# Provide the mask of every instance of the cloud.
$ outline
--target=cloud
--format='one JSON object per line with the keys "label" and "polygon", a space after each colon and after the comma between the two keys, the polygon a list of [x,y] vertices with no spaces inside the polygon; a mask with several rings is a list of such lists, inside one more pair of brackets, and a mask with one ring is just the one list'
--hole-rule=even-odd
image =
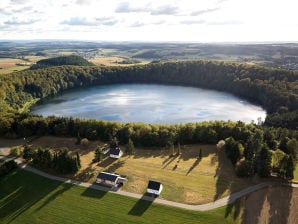
{"label": "cloud", "polygon": [[84,17],[73,17],[68,20],[62,21],[61,24],[64,24],[72,26],[97,26],[101,25],[110,26],[115,25],[119,21],[111,17],[104,17],[98,18],[88,19]]}
{"label": "cloud", "polygon": [[99,18],[96,18],[96,21],[100,24],[108,26],[116,25],[114,24],[118,23],[118,20],[117,20],[112,17],[103,17]]}
{"label": "cloud", "polygon": [[118,6],[115,11],[117,13],[123,13],[140,12],[147,12],[149,11],[148,8],[144,7],[131,7],[129,2],[120,2]]}
{"label": "cloud", "polygon": [[154,9],[151,11],[151,15],[175,15],[179,13],[179,9],[180,8],[169,5],[164,5],[166,6],[162,6],[156,9]]}
{"label": "cloud", "polygon": [[191,16],[199,16],[199,15],[211,13],[216,11],[220,10],[220,7],[216,7],[216,8],[207,9],[203,10],[195,11],[191,13]]}
{"label": "cloud", "polygon": [[171,5],[165,5],[154,8],[152,5],[148,4],[145,6],[139,7],[135,7],[131,6],[129,2],[121,2],[118,6],[115,11],[117,13],[149,13],[152,15],[175,15],[179,13],[179,8]]}
{"label": "cloud", "polygon": [[89,5],[95,0],[76,0],[75,3],[79,5]]}
{"label": "cloud", "polygon": [[207,22],[203,20],[183,20],[185,21],[181,21],[180,24],[189,25],[199,24],[203,24]]}
{"label": "cloud", "polygon": [[145,24],[141,22],[136,22],[132,24],[131,23],[130,27],[140,27],[145,26]]}
{"label": "cloud", "polygon": [[6,9],[2,8],[0,8],[0,15],[2,14],[5,15],[9,15],[13,13],[7,11]]}
{"label": "cloud", "polygon": [[25,7],[17,9],[11,10],[15,13],[20,13],[29,12],[33,10],[33,7],[29,6]]}
{"label": "cloud", "polygon": [[29,1],[27,0],[11,0],[11,3],[14,4],[25,4]]}
{"label": "cloud", "polygon": [[64,24],[72,26],[92,26],[97,25],[96,21],[91,21],[84,17],[73,17],[68,20],[62,21],[61,24]]}
{"label": "cloud", "polygon": [[34,19],[36,20],[31,19],[29,20],[21,20],[15,17],[11,19],[4,22],[5,25],[30,25],[38,21],[39,20]]}

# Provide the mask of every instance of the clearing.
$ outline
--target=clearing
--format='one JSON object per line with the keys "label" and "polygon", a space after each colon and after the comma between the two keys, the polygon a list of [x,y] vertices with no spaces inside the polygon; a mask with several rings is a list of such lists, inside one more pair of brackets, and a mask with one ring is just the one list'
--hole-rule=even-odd
{"label": "clearing", "polygon": [[[88,146],[75,145],[76,138],[61,138],[46,136],[35,140],[31,143],[36,146],[48,147],[56,149],[61,148],[68,148],[74,152],[80,151],[82,168],[76,176],[66,176],[70,178],[75,178],[83,181],[94,182],[97,174],[101,171],[115,172],[127,177],[128,182],[124,184],[123,190],[140,194],[145,193],[148,181],[150,179],[159,181],[163,183],[164,187],[162,194],[164,199],[191,204],[201,204],[221,198],[256,183],[251,179],[237,178],[233,167],[223,151],[218,151],[215,145],[191,145],[181,146],[181,154],[172,155],[172,150],[162,149],[137,149],[135,155],[131,156],[124,156],[117,160],[106,157],[99,163],[91,163],[94,156],[94,150],[97,145],[103,146],[105,143],[98,141],[89,141]],[[201,147],[203,156],[202,159],[197,159]]]}

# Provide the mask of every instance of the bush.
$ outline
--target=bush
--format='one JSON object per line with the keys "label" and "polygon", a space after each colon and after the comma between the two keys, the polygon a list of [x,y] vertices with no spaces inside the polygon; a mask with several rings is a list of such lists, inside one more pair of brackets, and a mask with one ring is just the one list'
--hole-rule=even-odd
{"label": "bush", "polygon": [[236,175],[239,177],[249,177],[253,175],[253,166],[252,162],[247,160],[244,160],[240,162],[236,167]]}
{"label": "bush", "polygon": [[6,161],[1,163],[0,166],[0,176],[6,175],[7,174],[14,169],[17,168],[17,163],[12,159],[10,160],[6,160]]}
{"label": "bush", "polygon": [[10,151],[10,154],[14,156],[21,156],[23,152],[23,147],[19,146],[14,146],[16,147],[12,147]]}

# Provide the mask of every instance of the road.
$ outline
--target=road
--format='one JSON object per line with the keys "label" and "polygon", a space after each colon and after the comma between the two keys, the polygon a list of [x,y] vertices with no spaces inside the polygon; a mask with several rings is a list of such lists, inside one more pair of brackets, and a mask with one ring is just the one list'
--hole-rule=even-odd
{"label": "road", "polygon": [[209,203],[198,205],[192,205],[170,201],[159,198],[154,198],[149,196],[145,196],[141,194],[139,194],[128,192],[118,189],[109,188],[98,185],[65,178],[52,175],[36,169],[24,163],[20,159],[16,159],[17,164],[18,162],[19,167],[23,169],[53,180],[61,181],[62,182],[93,189],[109,192],[121,195],[149,201],[153,201],[155,203],[186,209],[196,211],[205,211],[210,210],[221,207],[226,205],[231,204],[236,200],[242,197],[265,187],[280,186],[298,187],[298,184],[290,183],[270,182],[266,182],[251,186],[240,191],[232,194],[231,195]]}

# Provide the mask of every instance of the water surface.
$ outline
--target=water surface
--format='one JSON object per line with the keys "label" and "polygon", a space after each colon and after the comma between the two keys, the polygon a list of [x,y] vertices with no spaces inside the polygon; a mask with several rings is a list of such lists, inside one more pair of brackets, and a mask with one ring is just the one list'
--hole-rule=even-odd
{"label": "water surface", "polygon": [[119,84],[115,85],[98,86],[90,88],[78,89],[50,99],[45,103],[32,107],[32,113],[47,116],[53,115],[58,116],[84,118],[91,118],[116,121],[127,122],[164,123],[169,124],[178,123],[197,122],[211,120],[229,120],[236,121],[240,120],[247,123],[255,121],[260,117],[265,120],[266,112],[262,108],[230,94],[216,91],[190,87],[175,86],[148,84]]}

